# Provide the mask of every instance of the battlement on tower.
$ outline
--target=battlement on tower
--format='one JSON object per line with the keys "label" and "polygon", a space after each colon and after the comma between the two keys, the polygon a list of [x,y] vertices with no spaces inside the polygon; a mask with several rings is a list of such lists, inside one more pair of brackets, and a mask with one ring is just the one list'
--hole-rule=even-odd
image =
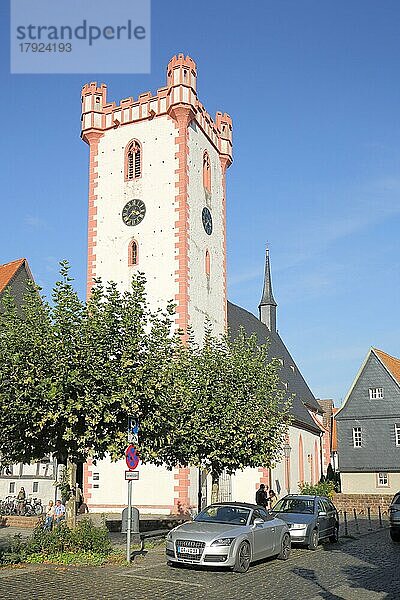
{"label": "battlement on tower", "polygon": [[154,95],[150,91],[140,94],[137,99],[130,97],[121,100],[119,104],[112,102],[107,102],[107,86],[103,83],[99,85],[95,82],[91,82],[83,86],[81,95],[82,105],[82,128],[81,136],[86,142],[87,134],[95,131],[100,133],[115,128],[136,122],[173,114],[173,108],[179,106],[186,106],[190,107],[195,120],[219,152],[228,156],[232,161],[232,119],[225,113],[217,112],[215,121],[210,115],[198,99],[196,90],[197,84],[197,69],[195,61],[190,57],[179,54],[172,57],[167,66],[167,85],[157,90]]}

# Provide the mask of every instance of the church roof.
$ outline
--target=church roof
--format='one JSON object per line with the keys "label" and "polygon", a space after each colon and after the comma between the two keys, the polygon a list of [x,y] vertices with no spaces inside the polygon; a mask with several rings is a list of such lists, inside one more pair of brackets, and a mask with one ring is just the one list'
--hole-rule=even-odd
{"label": "church roof", "polygon": [[26,269],[27,267],[27,262],[25,258],[23,258],[7,263],[0,265],[0,295],[11,282],[16,275],[20,268],[26,263]]}
{"label": "church roof", "polygon": [[270,356],[281,360],[282,364],[280,375],[282,381],[288,384],[288,395],[294,394],[293,402],[291,412],[295,422],[301,426],[314,432],[320,432],[321,430],[315,422],[308,411],[307,406],[314,412],[322,413],[322,410],[300,372],[295,362],[291,356],[284,343],[277,332],[272,332],[258,319],[252,314],[246,310],[234,304],[228,302],[228,325],[231,335],[235,337],[242,326],[247,336],[248,335],[256,334],[259,345],[269,342],[269,352]]}
{"label": "church roof", "polygon": [[379,349],[373,348],[373,352],[375,353],[386,368],[392,375],[396,381],[400,384],[400,359],[394,357],[386,353]]}

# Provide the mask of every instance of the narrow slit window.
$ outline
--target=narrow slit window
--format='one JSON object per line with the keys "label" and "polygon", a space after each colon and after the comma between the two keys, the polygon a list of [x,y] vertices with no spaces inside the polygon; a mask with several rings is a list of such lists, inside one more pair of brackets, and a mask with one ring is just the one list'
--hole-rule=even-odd
{"label": "narrow slit window", "polygon": [[205,257],[205,272],[207,276],[210,276],[210,254],[208,250],[206,250]]}
{"label": "narrow slit window", "polygon": [[141,147],[138,141],[132,141],[127,148],[126,154],[125,175],[125,180],[133,180],[141,177]]}
{"label": "narrow slit window", "polygon": [[203,185],[206,191],[209,193],[211,192],[211,168],[210,159],[207,151],[205,151],[203,157]]}
{"label": "narrow slit window", "polygon": [[137,266],[138,264],[138,245],[136,241],[132,240],[129,245],[128,254],[128,265],[131,266]]}

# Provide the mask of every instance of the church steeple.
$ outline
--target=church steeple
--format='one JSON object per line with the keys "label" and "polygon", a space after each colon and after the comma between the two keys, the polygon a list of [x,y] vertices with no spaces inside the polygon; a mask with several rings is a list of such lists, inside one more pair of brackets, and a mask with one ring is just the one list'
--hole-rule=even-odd
{"label": "church steeple", "polygon": [[270,266],[269,250],[267,246],[266,250],[265,267],[264,284],[262,297],[259,306],[259,318],[268,328],[272,332],[276,332],[276,314],[277,304],[273,296]]}

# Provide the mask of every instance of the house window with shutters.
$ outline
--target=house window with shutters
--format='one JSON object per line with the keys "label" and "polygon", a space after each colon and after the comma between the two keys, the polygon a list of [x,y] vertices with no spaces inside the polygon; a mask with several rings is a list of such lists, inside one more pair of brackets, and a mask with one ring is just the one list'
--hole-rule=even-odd
{"label": "house window with shutters", "polygon": [[362,428],[360,427],[354,427],[353,430],[353,445],[355,448],[362,447]]}
{"label": "house window with shutters", "polygon": [[125,180],[133,180],[137,179],[141,177],[142,171],[142,152],[140,143],[137,140],[133,140],[127,145],[125,155]]}
{"label": "house window with shutters", "polygon": [[395,424],[395,442],[396,446],[400,447],[400,424]]}
{"label": "house window with shutters", "polygon": [[385,397],[384,396],[383,388],[369,388],[369,398],[373,400],[377,399],[381,399]]}

